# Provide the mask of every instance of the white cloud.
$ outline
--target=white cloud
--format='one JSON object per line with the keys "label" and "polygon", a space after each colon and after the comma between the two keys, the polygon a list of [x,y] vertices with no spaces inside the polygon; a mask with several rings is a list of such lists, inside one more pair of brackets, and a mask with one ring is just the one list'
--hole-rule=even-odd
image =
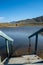
{"label": "white cloud", "polygon": [[4,19],[4,17],[0,17],[0,20]]}

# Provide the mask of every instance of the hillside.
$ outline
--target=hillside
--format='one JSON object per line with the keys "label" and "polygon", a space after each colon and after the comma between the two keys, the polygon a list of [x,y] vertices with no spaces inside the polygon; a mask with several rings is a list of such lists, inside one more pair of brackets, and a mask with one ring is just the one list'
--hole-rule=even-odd
{"label": "hillside", "polygon": [[[16,23],[43,23],[43,16],[39,16],[41,17],[31,18],[33,19],[28,19],[24,20],[16,21]],[[15,21],[10,22],[13,23],[15,23]]]}
{"label": "hillside", "polygon": [[0,23],[0,27],[12,27],[25,26],[43,26],[43,16],[40,16],[40,17],[29,19],[17,21],[13,21],[8,23]]}

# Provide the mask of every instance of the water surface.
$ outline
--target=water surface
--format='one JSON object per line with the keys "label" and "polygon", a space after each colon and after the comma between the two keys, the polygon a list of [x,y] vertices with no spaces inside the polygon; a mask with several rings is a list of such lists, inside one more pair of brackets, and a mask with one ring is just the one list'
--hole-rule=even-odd
{"label": "water surface", "polygon": [[[9,36],[14,39],[14,45],[15,49],[14,47],[15,50],[24,48],[28,48],[29,46],[29,41],[28,36],[29,36],[33,33],[42,28],[43,28],[43,27],[39,26],[23,26],[25,27],[21,27],[11,28],[0,28],[0,30],[7,34]],[[39,34],[38,37],[39,38],[38,41],[38,51],[40,49],[41,50],[42,49],[43,51],[43,36]],[[35,44],[35,36],[31,38],[31,48],[33,51],[31,52],[34,52]],[[3,47],[4,48],[6,44],[5,43],[4,39],[0,37],[0,48]],[[2,42],[2,40],[3,40],[3,41]]]}

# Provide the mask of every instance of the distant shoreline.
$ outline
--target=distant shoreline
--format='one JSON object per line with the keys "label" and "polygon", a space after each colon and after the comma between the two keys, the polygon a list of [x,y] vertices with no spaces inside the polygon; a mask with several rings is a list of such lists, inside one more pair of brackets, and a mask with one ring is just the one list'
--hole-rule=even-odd
{"label": "distant shoreline", "polygon": [[43,23],[0,23],[0,27],[14,27],[25,26],[43,26]]}

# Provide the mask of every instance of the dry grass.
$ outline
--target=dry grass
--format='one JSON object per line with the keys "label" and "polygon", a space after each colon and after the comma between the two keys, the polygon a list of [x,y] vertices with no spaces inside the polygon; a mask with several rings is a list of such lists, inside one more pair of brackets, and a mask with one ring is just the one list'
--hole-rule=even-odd
{"label": "dry grass", "polygon": [[27,54],[29,54],[28,48],[24,48],[26,49],[17,49],[14,53],[14,50],[12,56],[21,56]]}
{"label": "dry grass", "polygon": [[14,23],[16,24],[12,23],[0,23],[0,27],[13,27],[24,26],[43,26],[43,23]]}
{"label": "dry grass", "polygon": [[37,55],[43,59],[43,53],[39,53],[41,54]]}
{"label": "dry grass", "polygon": [[38,52],[37,55],[43,59],[43,50],[42,50]]}

